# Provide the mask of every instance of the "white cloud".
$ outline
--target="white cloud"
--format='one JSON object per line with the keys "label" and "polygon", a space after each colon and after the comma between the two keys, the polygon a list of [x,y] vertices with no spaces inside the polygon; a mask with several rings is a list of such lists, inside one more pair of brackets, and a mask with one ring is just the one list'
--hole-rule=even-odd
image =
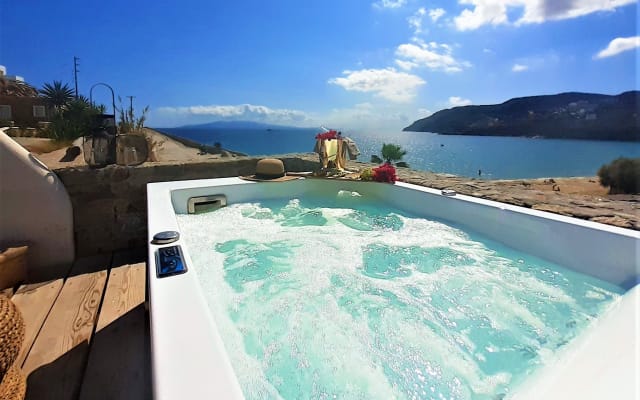
{"label": "white cloud", "polygon": [[413,29],[415,35],[422,33],[422,25],[424,17],[427,13],[425,8],[419,8],[413,15],[407,18],[410,28]]}
{"label": "white cloud", "polygon": [[425,108],[419,108],[417,111],[417,118],[425,118],[433,114],[434,113],[430,110]]}
{"label": "white cloud", "polygon": [[423,31],[423,24],[424,18],[428,15],[432,22],[436,22],[447,12],[441,8],[427,10],[422,7],[417,10],[413,15],[407,18],[410,27],[413,31],[415,35],[420,35]]}
{"label": "white cloud", "polygon": [[219,119],[232,120],[242,120],[261,121],[275,123],[301,123],[308,119],[307,114],[301,111],[289,109],[275,109],[259,105],[243,104],[241,105],[199,105],[180,107],[161,107],[156,110],[156,113],[166,116],[183,117],[214,117]]}
{"label": "white cloud", "polygon": [[[459,3],[471,6],[471,8],[465,8],[460,15],[453,19],[458,30],[472,30],[488,24],[495,25],[510,23],[520,24],[541,23],[550,20],[557,20],[574,18],[601,11],[612,11],[619,7],[637,2],[635,0],[459,0]],[[513,9],[522,10],[521,15],[514,21],[509,19],[509,15],[514,15]]]}
{"label": "white cloud", "polygon": [[436,8],[438,9],[433,9],[429,10],[429,16],[433,22],[437,22],[437,20],[443,16],[446,12],[445,10],[441,8]]}
{"label": "white cloud", "polygon": [[156,127],[169,127],[210,122],[218,120],[235,120],[263,122],[290,126],[311,127],[328,126],[336,129],[361,131],[392,130],[398,130],[415,120],[415,113],[407,110],[407,105],[394,103],[376,104],[365,102],[350,107],[330,109],[320,113],[308,112],[286,109],[276,109],[265,106],[245,105],[218,105],[204,106],[162,107],[151,110],[149,124]]}
{"label": "white cloud", "polygon": [[518,72],[540,70],[551,70],[557,67],[561,61],[561,56],[553,50],[551,50],[545,53],[530,55],[531,56],[515,59],[511,69],[512,72]]}
{"label": "white cloud", "polygon": [[617,55],[623,52],[631,50],[640,47],[640,36],[633,36],[635,37],[617,38],[613,39],[606,48],[597,53],[596,58],[600,59],[609,57]]}
{"label": "white cloud", "polygon": [[508,22],[507,13],[507,3],[513,3],[514,1],[508,0],[504,1],[498,0],[460,0],[460,4],[470,4],[474,6],[473,10],[466,8],[462,11],[460,15],[454,18],[454,22],[458,30],[469,30],[476,29],[483,25],[488,24],[496,25]]}
{"label": "white cloud", "polygon": [[384,69],[364,69],[356,71],[347,70],[343,72],[344,77],[332,78],[327,82],[343,87],[346,91],[373,92],[378,96],[394,102],[409,102],[414,98],[418,87],[427,83],[418,76],[403,72],[399,72],[393,68],[386,68]]}
{"label": "white cloud", "polygon": [[514,72],[522,72],[527,70],[530,68],[526,65],[520,64],[517,63],[513,65],[512,70]]}
{"label": "white cloud", "polygon": [[472,100],[462,98],[457,96],[451,96],[453,97],[449,97],[448,102],[449,100],[449,105],[453,107],[464,106],[472,104]]}
{"label": "white cloud", "polygon": [[459,72],[471,66],[469,62],[456,60],[452,55],[452,47],[446,44],[439,44],[435,42],[425,43],[419,40],[414,43],[403,44],[398,47],[396,51],[397,59],[395,63],[405,70],[410,70],[417,67],[426,67],[433,70],[442,70],[446,72]]}
{"label": "white cloud", "polygon": [[399,130],[415,119],[414,113],[408,113],[404,106],[400,106],[392,104],[374,104],[366,102],[358,104],[352,107],[340,108],[331,109],[328,113],[322,116],[319,125],[323,125],[338,129],[352,129],[358,131],[378,131],[387,129],[394,130]]}
{"label": "white cloud", "polygon": [[381,0],[375,3],[374,2],[374,6],[378,8],[388,8],[393,9],[402,7],[406,2],[406,0]]}
{"label": "white cloud", "polygon": [[395,62],[401,69],[409,71],[410,70],[419,66],[417,63],[411,61],[399,60],[395,60]]}

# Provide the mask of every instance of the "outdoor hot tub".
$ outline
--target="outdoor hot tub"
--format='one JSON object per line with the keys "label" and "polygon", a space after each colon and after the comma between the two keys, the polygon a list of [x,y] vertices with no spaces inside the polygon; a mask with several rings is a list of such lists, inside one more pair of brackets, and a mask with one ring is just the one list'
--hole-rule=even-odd
{"label": "outdoor hot tub", "polygon": [[[234,178],[154,183],[148,185],[149,274],[153,383],[155,399],[198,398],[433,398],[443,393],[453,398],[637,399],[639,270],[640,236],[638,232],[403,183],[390,184],[306,178],[287,182],[252,182]],[[170,235],[154,240],[156,233],[178,231],[177,241]]]}

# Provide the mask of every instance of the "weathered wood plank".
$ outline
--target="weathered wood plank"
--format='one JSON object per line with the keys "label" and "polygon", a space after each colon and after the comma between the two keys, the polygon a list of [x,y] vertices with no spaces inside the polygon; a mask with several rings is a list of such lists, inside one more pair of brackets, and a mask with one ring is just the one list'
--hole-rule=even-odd
{"label": "weathered wood plank", "polygon": [[80,275],[69,278],[65,283],[30,351],[23,365],[23,370],[27,377],[27,399],[77,399],[85,366],[89,342],[93,331],[107,276],[106,270],[93,273]]}
{"label": "weathered wood plank", "polygon": [[22,285],[15,294],[12,299],[20,311],[25,322],[25,337],[21,351],[16,361],[18,365],[22,365],[34,342],[61,289],[63,286],[63,280],[60,279],[42,283]]}
{"label": "weathered wood plank", "polygon": [[90,352],[87,366],[80,394],[80,399],[150,399],[149,359],[148,338],[144,305],[145,297],[145,281],[146,267],[144,263],[132,264],[111,269],[104,298]]}
{"label": "weathered wood plank", "polygon": [[97,326],[96,331],[99,331],[139,305],[144,303],[145,297],[145,277],[146,265],[142,263],[131,265],[127,265],[111,269],[110,273],[103,304]]}

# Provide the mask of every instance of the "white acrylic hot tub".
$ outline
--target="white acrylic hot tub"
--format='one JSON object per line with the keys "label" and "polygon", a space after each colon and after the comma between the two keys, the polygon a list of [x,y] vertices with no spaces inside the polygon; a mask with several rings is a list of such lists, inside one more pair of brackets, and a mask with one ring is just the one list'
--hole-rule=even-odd
{"label": "white acrylic hot tub", "polygon": [[[639,396],[636,377],[639,371],[638,336],[640,289],[636,284],[639,276],[640,232],[633,231],[461,195],[443,196],[441,191],[403,183],[389,184],[309,179],[277,183],[257,183],[234,178],[154,183],[148,185],[148,226],[150,243],[154,233],[171,230],[180,231],[175,214],[187,212],[188,198],[222,194],[230,204],[270,198],[289,198],[330,191],[349,190],[382,200],[394,207],[419,215],[446,220],[477,232],[513,248],[621,286],[628,290],[609,311],[564,350],[558,362],[547,366],[522,385],[510,398],[535,399],[600,398],[633,399]],[[194,271],[161,279],[156,277],[156,250],[167,245],[149,244],[149,268],[153,385],[155,399],[202,398],[241,399],[242,394],[214,321],[211,317]],[[179,239],[175,244],[181,244],[187,266],[192,262],[187,249]]]}

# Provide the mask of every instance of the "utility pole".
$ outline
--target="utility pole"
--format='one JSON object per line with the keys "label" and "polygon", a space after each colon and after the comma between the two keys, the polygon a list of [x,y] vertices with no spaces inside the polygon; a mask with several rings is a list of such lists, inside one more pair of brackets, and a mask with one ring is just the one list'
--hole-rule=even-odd
{"label": "utility pole", "polygon": [[78,80],[77,76],[78,70],[78,62],[79,58],[75,56],[74,57],[74,71],[75,91],[75,98],[77,101],[78,97]]}
{"label": "utility pole", "polygon": [[128,97],[130,100],[130,114],[133,115],[133,99],[137,96],[125,96]]}

